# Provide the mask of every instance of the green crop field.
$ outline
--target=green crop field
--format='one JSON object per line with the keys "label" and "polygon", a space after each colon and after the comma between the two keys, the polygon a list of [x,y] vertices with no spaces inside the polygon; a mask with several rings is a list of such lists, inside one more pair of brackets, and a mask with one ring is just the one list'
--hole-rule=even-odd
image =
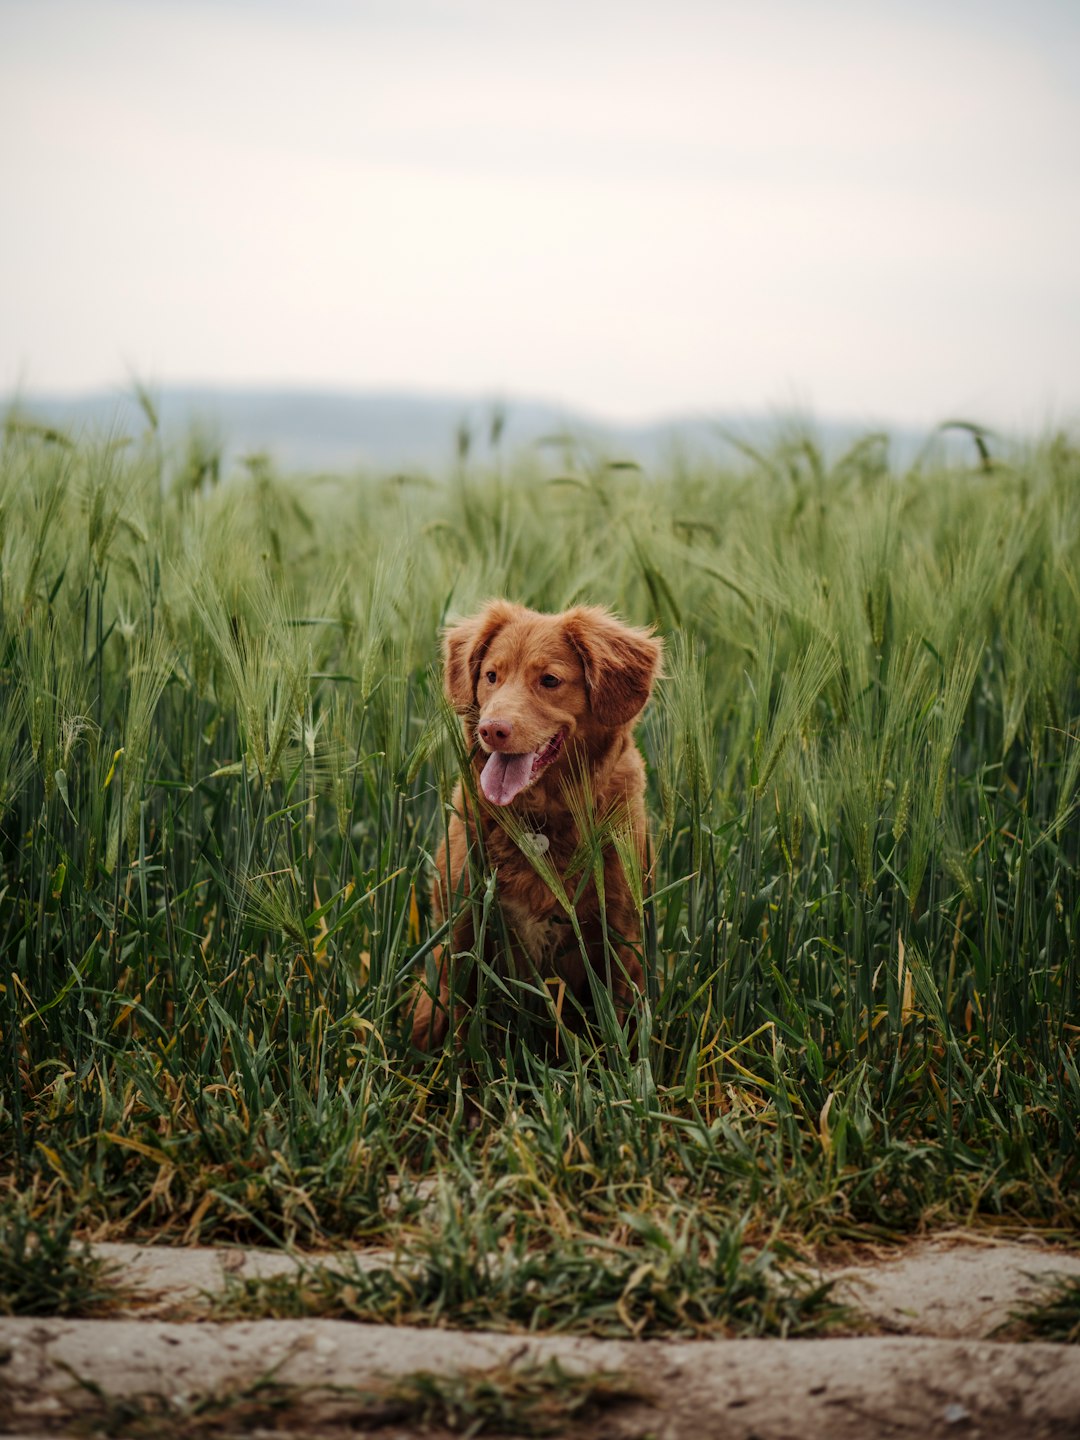
{"label": "green crop field", "polygon": [[[324,1312],[457,1324],[536,1324],[638,1334],[724,1325],[789,1333],[816,1323],[824,1299],[787,1273],[799,1248],[956,1223],[1074,1233],[1080,1210],[1078,934],[1080,898],[1080,451],[1063,436],[996,459],[927,459],[898,474],[873,435],[830,464],[805,436],[722,467],[683,459],[649,474],[572,449],[426,478],[280,478],[260,459],[226,481],[200,444],[168,454],[152,423],[135,441],[70,440],[9,421],[0,467],[0,1226],[45,1268],[75,1234],[297,1245],[392,1244],[417,1263],[405,1278],[323,1280],[301,1299]],[[553,1036],[541,978],[485,970],[464,1048],[427,1057],[410,1050],[404,1004],[412,978],[432,963],[429,875],[462,753],[437,674],[439,627],[495,594],[549,610],[588,600],[660,630],[667,672],[638,732],[648,763],[656,873],[643,901],[648,992],[625,1035],[602,1015],[599,1034]],[[302,1302],[264,1286],[235,1303],[274,1311]],[[472,901],[497,931],[497,902],[482,884]]]}

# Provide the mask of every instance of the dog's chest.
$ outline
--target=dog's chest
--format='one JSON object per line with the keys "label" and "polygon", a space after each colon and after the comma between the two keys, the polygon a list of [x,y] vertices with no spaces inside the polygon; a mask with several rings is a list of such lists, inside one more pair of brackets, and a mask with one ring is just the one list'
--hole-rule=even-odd
{"label": "dog's chest", "polygon": [[502,905],[505,917],[511,929],[526,951],[533,964],[539,968],[546,968],[556,952],[566,944],[569,927],[567,920],[561,913],[539,916],[527,905],[504,899]]}
{"label": "dog's chest", "polygon": [[573,943],[573,927],[538,870],[536,862],[541,859],[561,876],[577,839],[575,832],[561,830],[551,836],[541,827],[520,836],[498,856],[497,867],[499,900],[505,920],[531,965],[545,972],[553,971],[556,956]]}

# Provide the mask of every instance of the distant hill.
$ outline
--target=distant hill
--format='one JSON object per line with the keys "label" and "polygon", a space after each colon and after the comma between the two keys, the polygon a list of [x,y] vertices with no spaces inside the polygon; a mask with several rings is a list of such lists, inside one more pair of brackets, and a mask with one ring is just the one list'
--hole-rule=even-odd
{"label": "distant hill", "polygon": [[[193,426],[221,448],[227,470],[252,453],[266,453],[283,472],[420,470],[444,474],[456,462],[460,437],[467,434],[471,458],[490,462],[497,448],[507,456],[536,445],[550,445],[553,460],[567,438],[609,458],[631,460],[650,468],[664,463],[675,453],[732,457],[736,452],[730,437],[752,446],[769,445],[792,428],[794,421],[760,416],[679,417],[639,426],[605,423],[557,406],[537,402],[401,393],[310,391],[296,389],[218,388],[208,387],[167,387],[148,393],[166,442],[180,441]],[[5,414],[15,405],[21,414],[75,434],[113,432],[136,434],[147,429],[147,417],[133,392],[115,390],[76,395],[23,395],[0,399]],[[871,430],[869,425],[803,422],[828,455],[835,455]],[[890,441],[893,463],[907,463],[927,439],[926,432],[891,430]]]}

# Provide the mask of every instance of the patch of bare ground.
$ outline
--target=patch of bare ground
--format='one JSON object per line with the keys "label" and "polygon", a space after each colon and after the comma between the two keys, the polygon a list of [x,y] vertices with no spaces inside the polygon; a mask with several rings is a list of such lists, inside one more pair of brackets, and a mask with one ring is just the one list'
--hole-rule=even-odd
{"label": "patch of bare ground", "polygon": [[[325,1437],[372,1432],[390,1440],[424,1433],[548,1434],[616,1440],[713,1436],[723,1440],[863,1440],[867,1437],[1080,1437],[1080,1347],[995,1340],[1013,1310],[1036,1296],[1039,1275],[1080,1276],[1080,1254],[1026,1243],[996,1243],[969,1236],[939,1236],[831,1271],[840,1297],[864,1315],[863,1334],[814,1340],[602,1340],[557,1335],[529,1336],[383,1326],[324,1320],[199,1321],[199,1294],[220,1288],[228,1272],[265,1276],[289,1270],[297,1261],[268,1251],[166,1250],[118,1244],[95,1247],[135,1293],[129,1310],[101,1320],[0,1319],[0,1431],[10,1436],[100,1435],[172,1437],[234,1434]],[[513,1376],[548,1376],[531,1397],[507,1382]]]}
{"label": "patch of bare ground", "polygon": [[1028,1240],[1003,1242],[991,1236],[968,1231],[944,1233],[900,1247],[884,1247],[861,1262],[824,1272],[835,1280],[834,1296],[858,1311],[871,1329],[888,1333],[946,1338],[991,1338],[1009,1319],[1012,1312],[1037,1298],[1041,1279],[1053,1275],[1080,1277],[1080,1252],[1046,1248],[1035,1235]]}

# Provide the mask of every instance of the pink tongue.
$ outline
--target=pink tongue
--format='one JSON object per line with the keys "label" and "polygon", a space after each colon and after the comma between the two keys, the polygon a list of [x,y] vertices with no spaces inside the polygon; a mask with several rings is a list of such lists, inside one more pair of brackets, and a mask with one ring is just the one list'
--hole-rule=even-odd
{"label": "pink tongue", "polygon": [[481,772],[480,783],[485,796],[492,804],[504,806],[508,804],[527,786],[531,777],[535,752],[511,755],[493,752]]}

